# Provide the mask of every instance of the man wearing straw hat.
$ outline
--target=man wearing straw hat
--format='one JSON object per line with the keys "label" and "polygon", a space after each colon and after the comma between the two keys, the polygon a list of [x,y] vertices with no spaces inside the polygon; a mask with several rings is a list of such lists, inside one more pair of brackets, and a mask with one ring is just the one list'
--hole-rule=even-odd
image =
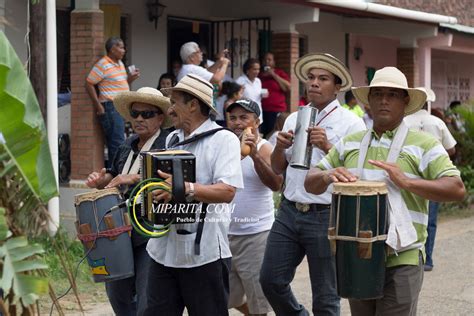
{"label": "man wearing straw hat", "polygon": [[[285,185],[281,204],[268,238],[260,276],[260,281],[265,295],[277,315],[308,315],[308,311],[298,303],[291,290],[290,284],[294,276],[297,267],[306,255],[309,264],[313,303],[312,310],[314,314],[338,315],[340,308],[339,298],[336,289],[335,262],[330,250],[330,246],[327,236],[331,195],[327,192],[317,195],[307,193],[304,189],[304,181],[307,171],[288,166],[292,155],[293,135],[296,128],[297,113],[293,113],[286,119],[282,132],[278,133],[277,142],[271,157],[271,165],[276,174],[286,173]],[[299,59],[295,65],[295,74],[304,83],[311,106],[319,110],[316,120],[316,126],[310,128],[310,141],[312,145],[312,165],[318,163],[335,143],[345,135],[366,129],[361,119],[340,105],[336,97],[337,92],[350,89],[352,82],[351,75],[342,62],[328,54],[308,54]]]}
{"label": "man wearing straw hat", "polygon": [[[165,141],[168,133],[165,129],[171,126],[171,121],[167,114],[170,103],[169,98],[165,97],[157,89],[145,87],[137,91],[123,92],[117,95],[114,100],[114,105],[118,113],[126,120],[131,122],[135,134],[127,139],[118,149],[109,169],[104,168],[100,171],[91,173],[85,183],[91,188],[99,189],[126,186],[129,194],[133,188],[133,185],[137,184],[141,179],[139,172],[140,163],[138,158],[140,151],[147,151],[153,149],[161,149],[165,147]],[[145,306],[146,300],[145,294],[147,279],[146,275],[150,259],[146,251],[146,242],[149,240],[132,230],[132,239],[135,267],[135,276],[120,280],[105,283],[107,295],[116,315],[133,315],[141,313]]]}
{"label": "man wearing straw hat", "polygon": [[[417,88],[427,93],[427,101],[421,110],[407,116],[404,119],[405,124],[410,128],[428,133],[435,137],[443,146],[446,150],[449,156],[453,156],[455,153],[455,146],[457,142],[451,134],[445,122],[439,118],[431,114],[431,102],[434,102],[436,98],[434,91],[429,88],[419,87]],[[433,201],[429,201],[429,217],[427,230],[428,234],[425,246],[426,252],[426,259],[424,269],[424,271],[432,271],[433,267],[433,254],[437,224],[437,216],[440,203]]]}
{"label": "man wearing straw hat", "polygon": [[354,95],[364,105],[370,104],[375,124],[370,131],[356,133],[343,138],[315,168],[310,170],[306,178],[305,187],[308,191],[317,194],[326,190],[332,182],[352,182],[358,179],[387,182],[390,222],[385,243],[389,246],[387,256],[383,298],[368,300],[349,299],[352,315],[416,315],[416,309],[423,278],[424,247],[428,220],[428,207],[427,200],[442,201],[462,200],[465,194],[465,189],[459,172],[450,160],[448,154],[440,143],[430,135],[409,129],[403,122],[403,117],[419,110],[426,101],[426,93],[420,90],[409,88],[404,74],[394,67],[386,67],[376,72],[370,86],[353,88]]}
{"label": "man wearing straw hat", "polygon": [[[168,111],[176,130],[167,137],[167,148],[181,149],[191,152],[196,158],[196,183],[185,182],[186,200],[191,201],[202,202],[208,205],[202,207],[196,216],[197,221],[193,223],[171,225],[169,233],[161,238],[150,239],[147,250],[152,259],[148,275],[147,304],[145,315],[182,315],[185,306],[190,315],[228,315],[229,278],[231,254],[227,237],[230,219],[230,208],[228,204],[233,200],[236,190],[243,187],[240,159],[240,142],[235,134],[220,127],[210,118],[217,113],[212,102],[212,84],[197,75],[186,75],[175,87],[170,88],[172,105]],[[153,190],[155,200],[171,201],[171,194],[161,190]],[[158,175],[172,185],[172,177],[159,171]]]}

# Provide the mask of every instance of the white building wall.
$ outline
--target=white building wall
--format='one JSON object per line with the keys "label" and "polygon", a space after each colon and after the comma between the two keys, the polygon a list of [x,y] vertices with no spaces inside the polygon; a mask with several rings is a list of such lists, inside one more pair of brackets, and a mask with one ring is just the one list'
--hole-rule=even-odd
{"label": "white building wall", "polygon": [[133,84],[132,89],[137,89],[145,86],[156,87],[160,75],[167,71],[167,16],[180,16],[192,18],[208,19],[210,15],[210,0],[191,1],[187,0],[162,0],[159,2],[167,6],[162,17],[159,18],[158,22],[157,29],[154,28],[154,22],[148,21],[148,12],[146,6],[145,1],[101,1],[101,4],[116,4],[121,5],[122,13],[130,16],[130,26],[131,58],[129,63],[134,65],[140,69],[141,75]]}
{"label": "white building wall", "polygon": [[300,34],[308,36],[308,52],[311,53],[319,52],[332,54],[334,56],[345,62],[345,34],[342,27],[342,17],[332,14],[321,12],[319,18],[319,22],[313,23],[297,24],[296,29]]}
{"label": "white building wall", "polygon": [[452,101],[457,100],[464,102],[474,99],[474,61],[472,55],[448,51],[437,50],[432,50],[431,87],[434,91],[436,95],[436,101],[432,103],[432,108],[437,108],[446,109]]}

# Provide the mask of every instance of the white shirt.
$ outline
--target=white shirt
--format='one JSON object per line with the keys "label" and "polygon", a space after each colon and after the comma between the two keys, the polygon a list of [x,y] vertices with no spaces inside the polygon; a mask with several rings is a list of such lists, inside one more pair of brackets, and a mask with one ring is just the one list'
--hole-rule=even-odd
{"label": "white shirt", "polygon": [[366,125],[367,129],[371,129],[373,126],[373,119],[366,113],[365,112],[362,118],[364,122]]}
{"label": "white shirt", "polygon": [[248,75],[242,74],[236,81],[237,83],[245,87],[243,95],[243,97],[251,100],[255,102],[259,105],[260,111],[260,123],[263,123],[263,114],[261,103],[261,99],[262,87],[261,80],[257,77],[255,78],[253,82],[246,76]]}
{"label": "white shirt", "polygon": [[[334,145],[342,138],[347,135],[367,129],[362,119],[358,117],[347,109],[341,107],[337,99],[324,108],[318,115],[316,119],[316,123],[318,122],[335,107],[337,108],[322,120],[319,126],[325,128],[327,137],[329,142]],[[304,188],[304,181],[308,171],[294,168],[288,165],[286,173],[284,196],[290,201],[308,204],[316,203],[327,204],[331,204],[331,198],[332,186],[330,186],[326,192],[320,195],[316,195],[306,192]],[[286,132],[290,129],[294,131],[296,126],[298,112],[294,112],[287,117],[282,131]],[[313,147],[311,163],[311,166],[315,166],[326,154],[317,147]],[[292,154],[292,146],[286,150],[286,158],[289,164]]]}
{"label": "white shirt", "polygon": [[[247,155],[241,162],[244,185],[245,189],[237,191],[233,201],[233,209],[229,232],[230,235],[247,235],[254,234],[270,230],[274,220],[274,212],[273,191],[262,182],[255,169],[254,163],[251,157]],[[269,143],[262,138],[257,145],[257,150],[260,150],[261,146]]]}
{"label": "white shirt", "polygon": [[[169,267],[189,268],[203,265],[224,258],[231,257],[227,235],[230,221],[230,205],[224,203],[214,204],[212,209],[208,209],[203,229],[200,247],[201,252],[198,257],[194,252],[194,244],[198,223],[182,224],[173,224],[169,233],[161,238],[150,239],[147,245],[147,250],[151,258],[157,262]],[[240,160],[240,143],[236,135],[229,131],[224,130],[192,143],[174,148],[186,150],[194,154],[196,158],[196,183],[205,184],[225,183],[236,188],[243,188],[243,184]],[[208,119],[188,137],[219,127],[216,123]],[[176,133],[179,137],[179,141],[184,141],[184,134],[182,130],[176,130],[168,135],[167,144]],[[184,229],[192,233],[184,235],[175,233],[179,229]]]}
{"label": "white shirt", "polygon": [[218,97],[215,102],[218,115],[216,116],[216,120],[220,121],[224,121],[225,120],[224,105],[227,100],[227,96],[223,95],[222,95]]}
{"label": "white shirt", "polygon": [[210,72],[206,69],[198,65],[190,64],[183,64],[183,65],[178,74],[177,79],[178,82],[184,77],[189,74],[195,74],[208,81],[210,81],[214,74]]}
{"label": "white shirt", "polygon": [[445,123],[437,117],[429,114],[427,110],[422,109],[412,114],[405,117],[404,120],[408,127],[408,128],[426,132],[430,134],[440,141],[443,146],[446,150],[453,148],[457,142],[451,134]]}

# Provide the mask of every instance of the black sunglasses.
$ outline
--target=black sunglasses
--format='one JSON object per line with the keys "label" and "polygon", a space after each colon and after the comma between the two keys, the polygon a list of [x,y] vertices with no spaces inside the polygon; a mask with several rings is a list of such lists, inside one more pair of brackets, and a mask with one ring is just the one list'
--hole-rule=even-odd
{"label": "black sunglasses", "polygon": [[130,113],[131,117],[136,119],[137,118],[141,115],[143,119],[149,119],[155,117],[155,115],[163,113],[159,111],[139,111],[133,110],[131,109],[129,113]]}

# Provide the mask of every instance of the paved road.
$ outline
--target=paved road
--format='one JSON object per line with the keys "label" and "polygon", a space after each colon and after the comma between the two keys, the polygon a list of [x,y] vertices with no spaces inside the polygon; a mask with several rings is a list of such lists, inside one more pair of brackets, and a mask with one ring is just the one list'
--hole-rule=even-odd
{"label": "paved road", "polygon": [[[420,296],[418,308],[418,315],[474,315],[474,216],[469,218],[449,220],[444,222],[439,225],[434,258],[435,267],[432,272],[425,273],[423,288]],[[309,309],[311,308],[311,293],[306,262],[303,262],[298,269],[296,277],[292,284],[295,294],[301,303]],[[86,315],[114,315],[108,303],[88,305],[85,301]],[[350,315],[349,307],[347,301],[343,299],[341,315]],[[231,315],[240,315],[235,311],[231,311]],[[71,315],[75,313],[67,313]]]}

